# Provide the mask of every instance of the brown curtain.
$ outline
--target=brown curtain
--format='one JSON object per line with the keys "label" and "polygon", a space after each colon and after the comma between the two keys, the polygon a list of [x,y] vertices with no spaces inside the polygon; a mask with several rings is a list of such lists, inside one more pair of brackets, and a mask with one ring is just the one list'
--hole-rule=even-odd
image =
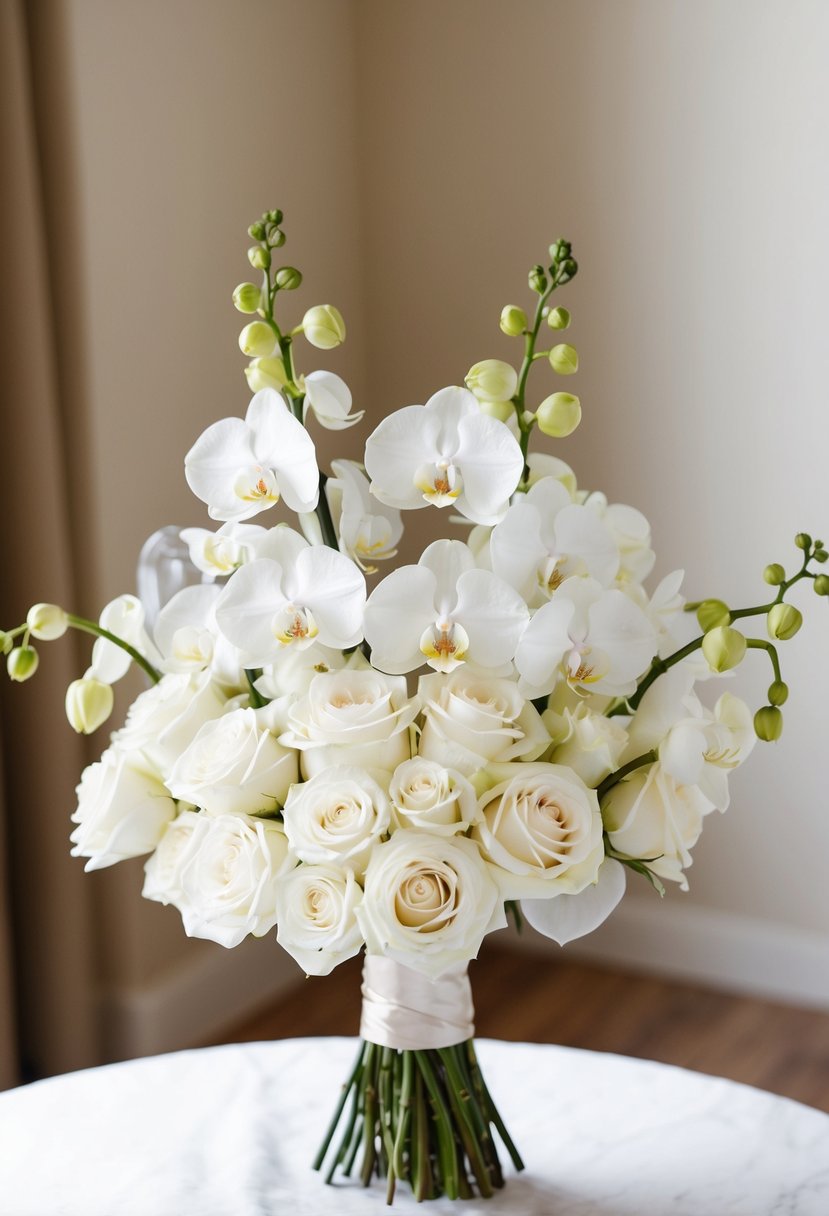
{"label": "brown curtain", "polygon": [[[71,188],[55,150],[68,155],[69,118],[61,88],[59,7],[46,0],[0,0],[0,308],[0,629],[21,624],[29,605],[40,600],[77,605],[77,563],[71,542],[79,510],[67,491],[67,468],[81,480],[67,436],[82,433],[74,415],[79,397],[80,342],[71,285],[77,246],[73,238]],[[70,638],[40,646],[41,662],[37,676],[22,686],[0,677],[0,1084],[83,1066],[99,1060],[93,997],[93,916],[81,866],[69,857],[68,816],[74,804],[74,787],[85,760],[83,743],[68,731],[62,708],[65,687],[81,670]]]}

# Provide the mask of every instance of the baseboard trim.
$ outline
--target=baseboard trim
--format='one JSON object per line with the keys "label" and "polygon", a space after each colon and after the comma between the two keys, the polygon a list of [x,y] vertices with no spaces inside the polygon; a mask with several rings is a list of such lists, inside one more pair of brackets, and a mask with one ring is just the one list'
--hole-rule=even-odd
{"label": "baseboard trim", "polygon": [[[711,986],[806,1007],[829,1010],[829,936],[729,912],[667,901],[660,906],[627,898],[596,933],[567,945],[565,957],[589,959],[630,969],[699,982]],[[527,928],[521,935],[511,934],[520,949],[538,953],[560,952],[561,947]]]}

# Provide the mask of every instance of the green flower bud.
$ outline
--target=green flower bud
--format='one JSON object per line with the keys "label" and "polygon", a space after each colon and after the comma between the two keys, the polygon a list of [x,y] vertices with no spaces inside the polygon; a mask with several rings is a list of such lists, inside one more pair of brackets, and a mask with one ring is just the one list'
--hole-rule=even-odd
{"label": "green flower bud", "polygon": [[279,227],[273,227],[268,229],[268,243],[271,248],[278,248],[284,245],[286,238],[284,233]]}
{"label": "green flower bud", "polygon": [[295,290],[302,284],[302,274],[295,267],[282,267],[276,272],[275,279],[276,285],[282,290]]}
{"label": "green flower bud", "polygon": [[547,314],[547,323],[549,327],[555,330],[564,330],[568,328],[570,324],[571,318],[569,311],[565,308],[561,307],[555,307]]}
{"label": "green flower bud", "polygon": [[768,633],[770,638],[780,640],[788,640],[794,637],[801,627],[803,620],[802,613],[793,605],[785,603],[778,603],[773,606],[768,613],[767,622]]}
{"label": "green flower bud", "polygon": [[574,278],[578,270],[578,264],[573,258],[569,258],[561,264],[561,269],[568,280]]}
{"label": "green flower bud", "polygon": [[806,551],[811,545],[811,538],[808,534],[801,532],[796,535],[795,540],[795,545],[800,549]]}
{"label": "green flower bud", "polygon": [[7,671],[10,678],[16,682],[23,682],[34,675],[38,667],[39,657],[36,651],[31,647],[26,646],[13,648],[7,657]]}
{"label": "green flower bud", "polygon": [[822,596],[829,596],[829,575],[821,574],[815,577],[813,585],[815,593]]}
{"label": "green flower bud", "polygon": [[517,306],[508,305],[502,309],[499,325],[502,331],[509,336],[519,336],[527,329],[528,319],[524,310]]}
{"label": "green flower bud", "polygon": [[579,362],[577,351],[570,344],[562,343],[553,347],[549,354],[549,362],[554,371],[561,375],[572,375],[578,370]]}
{"label": "green flower bud", "polygon": [[708,599],[700,604],[696,613],[698,622],[704,633],[721,626],[726,626],[730,624],[731,618],[729,608],[723,601],[716,599]]}
{"label": "green flower bud", "polygon": [[769,701],[772,706],[779,706],[784,704],[788,698],[789,692],[788,686],[781,680],[776,680],[769,686],[768,693],[768,697]]}
{"label": "green flower bud", "polygon": [[570,242],[561,238],[549,247],[550,260],[554,263],[562,261],[570,257],[572,247]]}
{"label": "green flower bud", "polygon": [[246,282],[238,285],[233,292],[233,303],[237,310],[246,314],[254,313],[259,309],[261,302],[261,289],[254,284]]}
{"label": "green flower bud", "polygon": [[346,333],[345,324],[341,314],[336,307],[329,305],[313,306],[305,313],[302,324],[306,339],[314,346],[320,349],[331,349],[341,344],[345,339]]}
{"label": "green flower bud", "polygon": [[512,401],[479,401],[478,404],[481,412],[502,422],[507,423],[514,414],[515,410]]}
{"label": "green flower bud", "polygon": [[272,356],[277,348],[277,340],[270,326],[263,321],[250,322],[244,327],[239,336],[239,346],[242,352],[249,357],[262,358]]}
{"label": "green flower bud", "polygon": [[745,636],[731,626],[718,626],[706,633],[702,643],[702,651],[711,669],[716,672],[723,672],[738,666],[745,656],[747,645]]}
{"label": "green flower bud", "polygon": [[829,559],[829,552],[823,548],[817,548],[813,554],[814,560],[822,564]]}
{"label": "green flower bud", "polygon": [[582,414],[579,397],[563,392],[557,392],[544,399],[538,408],[536,415],[538,426],[545,435],[555,438],[564,438],[573,433],[580,423]]}
{"label": "green flower bud", "polygon": [[274,357],[253,359],[244,372],[249,388],[253,394],[265,388],[272,388],[278,391],[288,383],[288,379],[282,358],[274,355]]}
{"label": "green flower bud", "polygon": [[4,631],[0,630],[0,653],[6,655],[10,652],[13,646],[13,641],[12,636]]}
{"label": "green flower bud", "polygon": [[66,632],[68,625],[67,613],[59,606],[51,604],[39,603],[30,608],[27,617],[27,625],[32,635],[36,638],[43,641],[50,641],[58,639]]}
{"label": "green flower bud", "polygon": [[756,735],[760,740],[769,742],[778,740],[782,734],[783,726],[783,716],[781,710],[775,706],[770,705],[763,707],[757,711],[754,717],[754,727]]}
{"label": "green flower bud", "polygon": [[777,586],[785,582],[786,574],[784,567],[778,563],[771,563],[764,568],[763,575],[764,580],[770,585]]}
{"label": "green flower bud", "polygon": [[247,254],[249,262],[254,269],[263,270],[268,269],[271,263],[271,256],[269,250],[261,246],[257,245],[249,248]]}
{"label": "green flower bud", "polygon": [[503,402],[511,398],[517,390],[518,377],[514,367],[500,360],[491,359],[478,362],[470,368],[465,378],[465,382],[469,390],[480,400]]}
{"label": "green flower bud", "polygon": [[80,734],[90,734],[105,722],[113,712],[114,696],[111,686],[91,677],[73,681],[68,687],[65,700],[66,715],[72,728]]}
{"label": "green flower bud", "polygon": [[[258,221],[248,226],[248,235],[253,239],[259,241],[264,240],[266,231],[264,222]],[[262,218],[268,218],[266,216]]]}
{"label": "green flower bud", "polygon": [[279,209],[274,210],[270,210],[264,213],[263,214],[263,220],[277,225],[282,223],[283,218],[283,212]]}
{"label": "green flower bud", "polygon": [[530,289],[538,294],[543,294],[547,287],[547,277],[542,265],[536,265],[530,271],[528,277],[528,281]]}

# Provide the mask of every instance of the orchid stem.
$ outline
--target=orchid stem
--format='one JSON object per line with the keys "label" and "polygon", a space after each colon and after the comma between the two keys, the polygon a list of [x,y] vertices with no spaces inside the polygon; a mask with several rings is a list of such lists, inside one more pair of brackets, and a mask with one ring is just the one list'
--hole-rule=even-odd
{"label": "orchid stem", "polygon": [[153,683],[158,683],[163,675],[138,651],[123,639],[94,622],[71,613],[67,613],[67,618],[69,625],[76,629],[107,640],[124,650],[130,657],[147,675]]}

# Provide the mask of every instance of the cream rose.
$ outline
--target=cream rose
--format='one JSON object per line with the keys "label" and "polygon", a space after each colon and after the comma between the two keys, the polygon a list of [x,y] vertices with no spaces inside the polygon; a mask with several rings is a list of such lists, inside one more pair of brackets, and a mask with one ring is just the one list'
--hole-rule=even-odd
{"label": "cream rose", "polygon": [[388,798],[378,783],[365,771],[355,767],[338,766],[324,770],[305,782],[292,786],[283,810],[285,829],[293,856],[302,861],[313,864],[334,864],[352,869],[360,876],[365,868],[372,847],[389,826],[390,810]]}
{"label": "cream rose", "polygon": [[392,776],[389,791],[392,808],[392,821],[397,828],[415,828],[428,831],[435,835],[447,836],[466,831],[480,816],[475,792],[470,782],[457,771],[446,768],[434,761],[418,756],[399,765]]}
{"label": "cream rose", "polygon": [[69,837],[74,845],[71,855],[89,858],[84,869],[91,870],[106,867],[124,859],[148,853],[155,848],[168,822],[175,816],[176,806],[168,791],[141,753],[131,752],[114,745],[105,751],[100,761],[85,768],[77,788],[78,806],[71,819],[78,825]]}
{"label": "cream rose", "polygon": [[277,879],[289,863],[286,838],[280,824],[242,815],[212,815],[201,813],[180,865],[179,892],[171,901],[180,909],[187,936],[209,939],[229,948],[236,946],[248,935],[261,937],[276,925]]}
{"label": "cream rose", "polygon": [[505,777],[480,798],[483,821],[473,829],[473,838],[479,840],[484,856],[496,866],[495,873],[505,899],[542,898],[576,893],[597,880],[598,871],[604,857],[602,821],[597,796],[572,769],[559,765],[543,763],[496,766],[495,775]]}
{"label": "cream rose", "polygon": [[612,788],[602,804],[602,814],[612,847],[625,856],[648,861],[649,868],[661,878],[679,883],[682,889],[687,890],[689,885],[683,871],[692,861],[690,850],[697,841],[702,830],[704,816],[715,808],[697,787],[678,785],[661,764],[655,763],[647,770],[637,770]]}
{"label": "cream rose", "polygon": [[189,853],[189,848],[201,816],[197,812],[185,810],[167,825],[154,851],[145,864],[145,878],[142,894],[144,898],[167,905],[177,904],[182,900],[181,883],[181,871]]}
{"label": "cream rose", "polygon": [[317,675],[310,685],[307,694],[290,709],[288,729],[281,737],[281,742],[301,751],[301,768],[304,776],[310,777],[334,765],[347,765],[390,772],[411,755],[409,726],[417,715],[419,706],[416,698],[408,698],[405,677],[388,676],[372,670],[343,670]]}
{"label": "cream rose", "polygon": [[113,736],[113,742],[131,750],[140,750],[166,780],[178,758],[206,722],[217,719],[225,712],[227,700],[225,693],[212,679],[209,670],[194,675],[167,674],[155,685],[138,696],[129,709],[124,727]]}
{"label": "cream rose", "polygon": [[464,837],[442,837],[416,830],[401,830],[374,849],[365,875],[364,898],[356,912],[369,954],[382,955],[435,979],[454,965],[476,957],[485,934],[506,924],[500,892],[476,844]]}
{"label": "cream rose", "polygon": [[595,711],[583,704],[574,710],[564,709],[562,726],[565,735],[552,752],[551,758],[554,763],[570,767],[590,788],[596,788],[600,782],[619,766],[619,760],[627,745],[628,737],[627,731],[615,720]]}
{"label": "cream rose", "polygon": [[362,891],[352,871],[328,865],[311,865],[301,864],[282,877],[277,885],[277,940],[308,975],[327,975],[335,966],[358,953],[363,944],[363,937],[354,913],[362,897]]}
{"label": "cream rose", "polygon": [[550,745],[550,739],[537,711],[531,703],[524,701],[512,680],[478,675],[462,667],[447,675],[431,674],[421,678],[418,688],[424,722],[418,750],[421,756],[438,761],[468,776],[492,761],[506,762],[519,758],[530,760],[539,756]]}
{"label": "cream rose", "polygon": [[169,788],[176,798],[183,799],[216,814],[237,813],[253,814],[272,811],[284,803],[291,785],[298,778],[297,754],[283,747],[266,727],[264,712],[240,707],[213,721],[205,724],[176,762],[168,780]]}

